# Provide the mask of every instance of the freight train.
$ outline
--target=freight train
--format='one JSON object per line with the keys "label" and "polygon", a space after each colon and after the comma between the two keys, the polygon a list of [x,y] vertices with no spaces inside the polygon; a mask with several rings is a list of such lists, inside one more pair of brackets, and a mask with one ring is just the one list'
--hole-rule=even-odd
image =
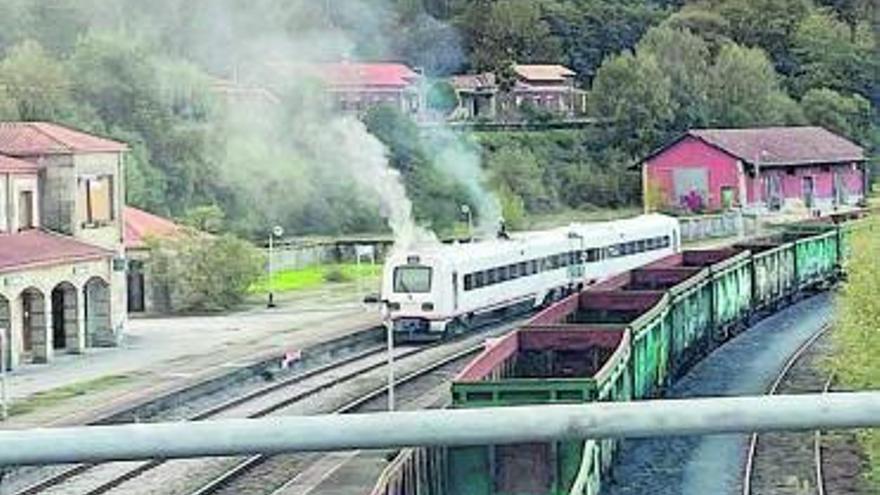
{"label": "freight train", "polygon": [[[486,349],[457,376],[452,385],[452,408],[468,408],[539,404],[637,400],[659,396],[669,383],[750,321],[796,299],[801,293],[830,285],[843,274],[853,230],[865,224],[862,219],[829,223],[810,223],[789,228],[770,237],[721,249],[680,252],[621,274],[568,297],[542,311],[515,332],[486,344]],[[372,495],[453,495],[540,494],[597,495],[607,480],[619,443],[611,439],[588,439],[512,445],[406,449],[386,471]]]}
{"label": "freight train", "polygon": [[431,245],[393,253],[387,261],[383,277],[382,294],[393,322],[395,340],[402,342],[437,340],[467,331],[484,319],[501,315],[514,308],[535,308],[616,274],[676,253],[680,247],[680,231],[678,221],[668,216],[653,214],[617,221],[573,225],[548,231],[524,233],[481,242]]}

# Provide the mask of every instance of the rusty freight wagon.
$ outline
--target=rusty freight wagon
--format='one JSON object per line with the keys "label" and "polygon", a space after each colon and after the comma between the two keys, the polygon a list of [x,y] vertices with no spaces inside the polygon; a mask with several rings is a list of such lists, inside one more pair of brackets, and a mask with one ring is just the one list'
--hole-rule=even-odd
{"label": "rusty freight wagon", "polygon": [[[543,310],[515,333],[493,341],[456,379],[452,386],[453,407],[463,408],[642,399],[662,394],[664,387],[751,318],[789,302],[805,290],[824,287],[837,278],[847,253],[842,247],[855,222],[841,224],[803,225],[767,238],[720,249],[682,252],[630,271],[576,293]],[[587,439],[561,442],[420,449],[404,449],[373,490],[373,495],[597,495],[606,481],[618,444],[612,440]]]}

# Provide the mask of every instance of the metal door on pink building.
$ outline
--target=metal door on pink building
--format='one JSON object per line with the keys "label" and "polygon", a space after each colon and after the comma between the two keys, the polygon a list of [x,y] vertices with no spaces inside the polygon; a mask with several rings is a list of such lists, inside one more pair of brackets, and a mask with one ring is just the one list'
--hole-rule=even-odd
{"label": "metal door on pink building", "polygon": [[807,208],[812,208],[814,205],[815,185],[814,180],[812,176],[803,177],[803,197],[804,203]]}

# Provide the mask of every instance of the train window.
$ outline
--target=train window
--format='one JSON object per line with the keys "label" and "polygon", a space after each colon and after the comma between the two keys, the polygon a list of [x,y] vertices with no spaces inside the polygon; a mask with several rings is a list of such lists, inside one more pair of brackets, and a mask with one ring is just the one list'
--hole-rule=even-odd
{"label": "train window", "polygon": [[475,288],[480,288],[484,286],[485,284],[485,272],[481,271],[480,272],[476,272],[474,275],[474,284]]}
{"label": "train window", "polygon": [[669,236],[665,236],[661,239],[663,239],[663,244],[661,245],[665,248],[670,246],[670,238]]}
{"label": "train window", "polygon": [[619,256],[619,245],[613,245],[615,246],[610,246],[607,248],[607,257],[611,258]]}
{"label": "train window", "polygon": [[399,266],[394,269],[393,286],[395,293],[425,293],[430,292],[431,288],[432,268],[425,266]]}
{"label": "train window", "polygon": [[526,276],[530,273],[528,273],[528,268],[529,264],[526,262],[523,262],[519,263],[519,268],[520,276]]}
{"label": "train window", "polygon": [[520,275],[519,269],[519,265],[518,264],[514,264],[509,266],[509,269],[510,279],[515,279],[519,277]]}
{"label": "train window", "polygon": [[498,268],[499,273],[498,278],[498,282],[504,282],[510,279],[510,276],[509,271],[507,266],[502,267]]}
{"label": "train window", "polygon": [[637,251],[638,253],[642,253],[646,251],[646,240],[643,239],[636,242],[637,247]]}
{"label": "train window", "polygon": [[646,249],[648,250],[652,250],[656,249],[656,239],[654,238],[650,238],[646,240]]}
{"label": "train window", "polygon": [[464,278],[464,289],[465,291],[469,291],[473,289],[473,286],[474,278],[473,274],[467,274]]}
{"label": "train window", "polygon": [[595,262],[599,261],[600,255],[600,250],[596,248],[594,248],[586,250],[586,262]]}
{"label": "train window", "polygon": [[539,261],[537,260],[532,260],[529,262],[530,266],[530,273],[533,274],[537,274],[539,271]]}

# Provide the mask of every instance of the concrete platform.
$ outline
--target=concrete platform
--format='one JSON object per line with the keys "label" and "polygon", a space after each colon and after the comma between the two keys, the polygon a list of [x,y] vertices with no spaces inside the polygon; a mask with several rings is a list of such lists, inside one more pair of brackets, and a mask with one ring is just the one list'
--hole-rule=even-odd
{"label": "concrete platform", "polygon": [[321,293],[286,301],[273,310],[260,307],[236,313],[220,315],[131,319],[120,347],[89,349],[81,355],[61,355],[49,365],[28,365],[8,374],[8,392],[13,403],[75,387],[82,389],[82,393],[11,418],[1,428],[83,423],[106,411],[222,374],[231,368],[240,367],[294,350],[301,349],[381,324],[378,308],[365,308],[354,294],[330,296]]}

